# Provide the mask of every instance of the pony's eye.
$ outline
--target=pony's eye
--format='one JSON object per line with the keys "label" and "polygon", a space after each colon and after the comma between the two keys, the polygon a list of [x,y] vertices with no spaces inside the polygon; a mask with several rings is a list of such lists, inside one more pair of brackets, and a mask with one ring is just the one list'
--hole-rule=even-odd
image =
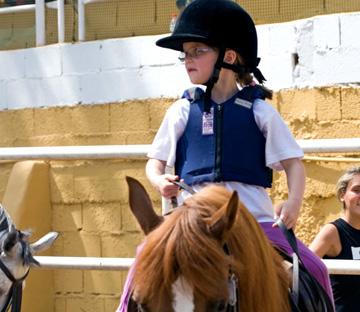
{"label": "pony's eye", "polygon": [[226,302],[221,300],[220,302],[220,300],[211,304],[211,308],[207,309],[207,311],[225,312],[227,310],[227,306]]}

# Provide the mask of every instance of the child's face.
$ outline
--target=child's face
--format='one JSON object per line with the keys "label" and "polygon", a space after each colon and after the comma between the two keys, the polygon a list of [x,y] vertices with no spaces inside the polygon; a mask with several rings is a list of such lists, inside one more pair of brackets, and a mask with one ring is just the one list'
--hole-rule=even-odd
{"label": "child's face", "polygon": [[218,53],[216,50],[202,43],[198,42],[187,42],[183,44],[183,48],[184,52],[183,55],[185,58],[185,65],[188,75],[190,79],[193,84],[203,84],[207,82],[211,76],[213,72],[214,65],[217,59]]}
{"label": "child's face", "polygon": [[359,216],[360,216],[360,175],[355,175],[349,183],[344,194],[341,197],[341,201],[345,202],[344,203],[346,213],[353,214]]}

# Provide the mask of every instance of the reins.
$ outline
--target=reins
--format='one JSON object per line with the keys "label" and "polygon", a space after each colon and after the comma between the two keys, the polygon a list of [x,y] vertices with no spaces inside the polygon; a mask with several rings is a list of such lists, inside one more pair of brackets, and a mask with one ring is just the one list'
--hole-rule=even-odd
{"label": "reins", "polygon": [[6,303],[3,308],[1,312],[5,312],[7,311],[9,306],[11,305],[11,312],[20,312],[21,310],[22,295],[23,283],[29,272],[29,268],[27,271],[24,276],[18,279],[15,278],[0,258],[0,268],[12,283],[7,298]]}
{"label": "reins", "polygon": [[[186,191],[192,195],[193,195],[196,193],[194,189],[185,183],[180,181],[171,181],[173,184],[178,186],[181,190],[185,190]],[[176,197],[175,196],[171,198],[171,203],[172,209],[165,214],[166,215],[170,214],[177,206],[178,208],[178,202]]]}

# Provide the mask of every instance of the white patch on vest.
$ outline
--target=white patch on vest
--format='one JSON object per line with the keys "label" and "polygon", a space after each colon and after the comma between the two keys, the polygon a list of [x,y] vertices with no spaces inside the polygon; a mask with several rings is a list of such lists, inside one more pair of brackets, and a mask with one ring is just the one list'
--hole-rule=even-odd
{"label": "white patch on vest", "polygon": [[244,99],[236,98],[234,103],[238,105],[242,106],[249,109],[251,108],[253,103],[245,100]]}
{"label": "white patch on vest", "polygon": [[174,297],[173,306],[173,310],[176,312],[193,312],[194,310],[194,300],[193,293],[192,289],[185,279],[184,279],[180,276],[174,283],[172,286],[172,292]]}
{"label": "white patch on vest", "polygon": [[210,135],[214,134],[214,111],[212,107],[209,113],[204,112],[202,118],[202,135]]}
{"label": "white patch on vest", "polygon": [[356,260],[360,260],[360,247],[351,247],[352,255],[353,259]]}

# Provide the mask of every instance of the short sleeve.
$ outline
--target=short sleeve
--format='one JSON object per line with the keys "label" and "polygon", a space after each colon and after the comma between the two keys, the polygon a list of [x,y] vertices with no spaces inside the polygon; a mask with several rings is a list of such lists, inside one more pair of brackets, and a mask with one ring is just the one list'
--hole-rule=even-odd
{"label": "short sleeve", "polygon": [[271,168],[277,170],[284,170],[280,162],[280,161],[292,158],[303,158],[304,154],[301,148],[296,141],[288,127],[278,112],[269,104],[262,100],[256,100],[254,103],[254,114],[257,125],[266,139],[266,145],[265,149],[266,159],[266,165]]}
{"label": "short sleeve", "polygon": [[159,160],[166,161],[167,166],[173,167],[175,163],[176,157],[176,150],[177,142],[182,135],[186,126],[188,120],[190,105],[189,101],[185,99],[180,99],[172,104],[167,111],[150,148],[150,150],[147,155],[150,158],[154,158]]}

